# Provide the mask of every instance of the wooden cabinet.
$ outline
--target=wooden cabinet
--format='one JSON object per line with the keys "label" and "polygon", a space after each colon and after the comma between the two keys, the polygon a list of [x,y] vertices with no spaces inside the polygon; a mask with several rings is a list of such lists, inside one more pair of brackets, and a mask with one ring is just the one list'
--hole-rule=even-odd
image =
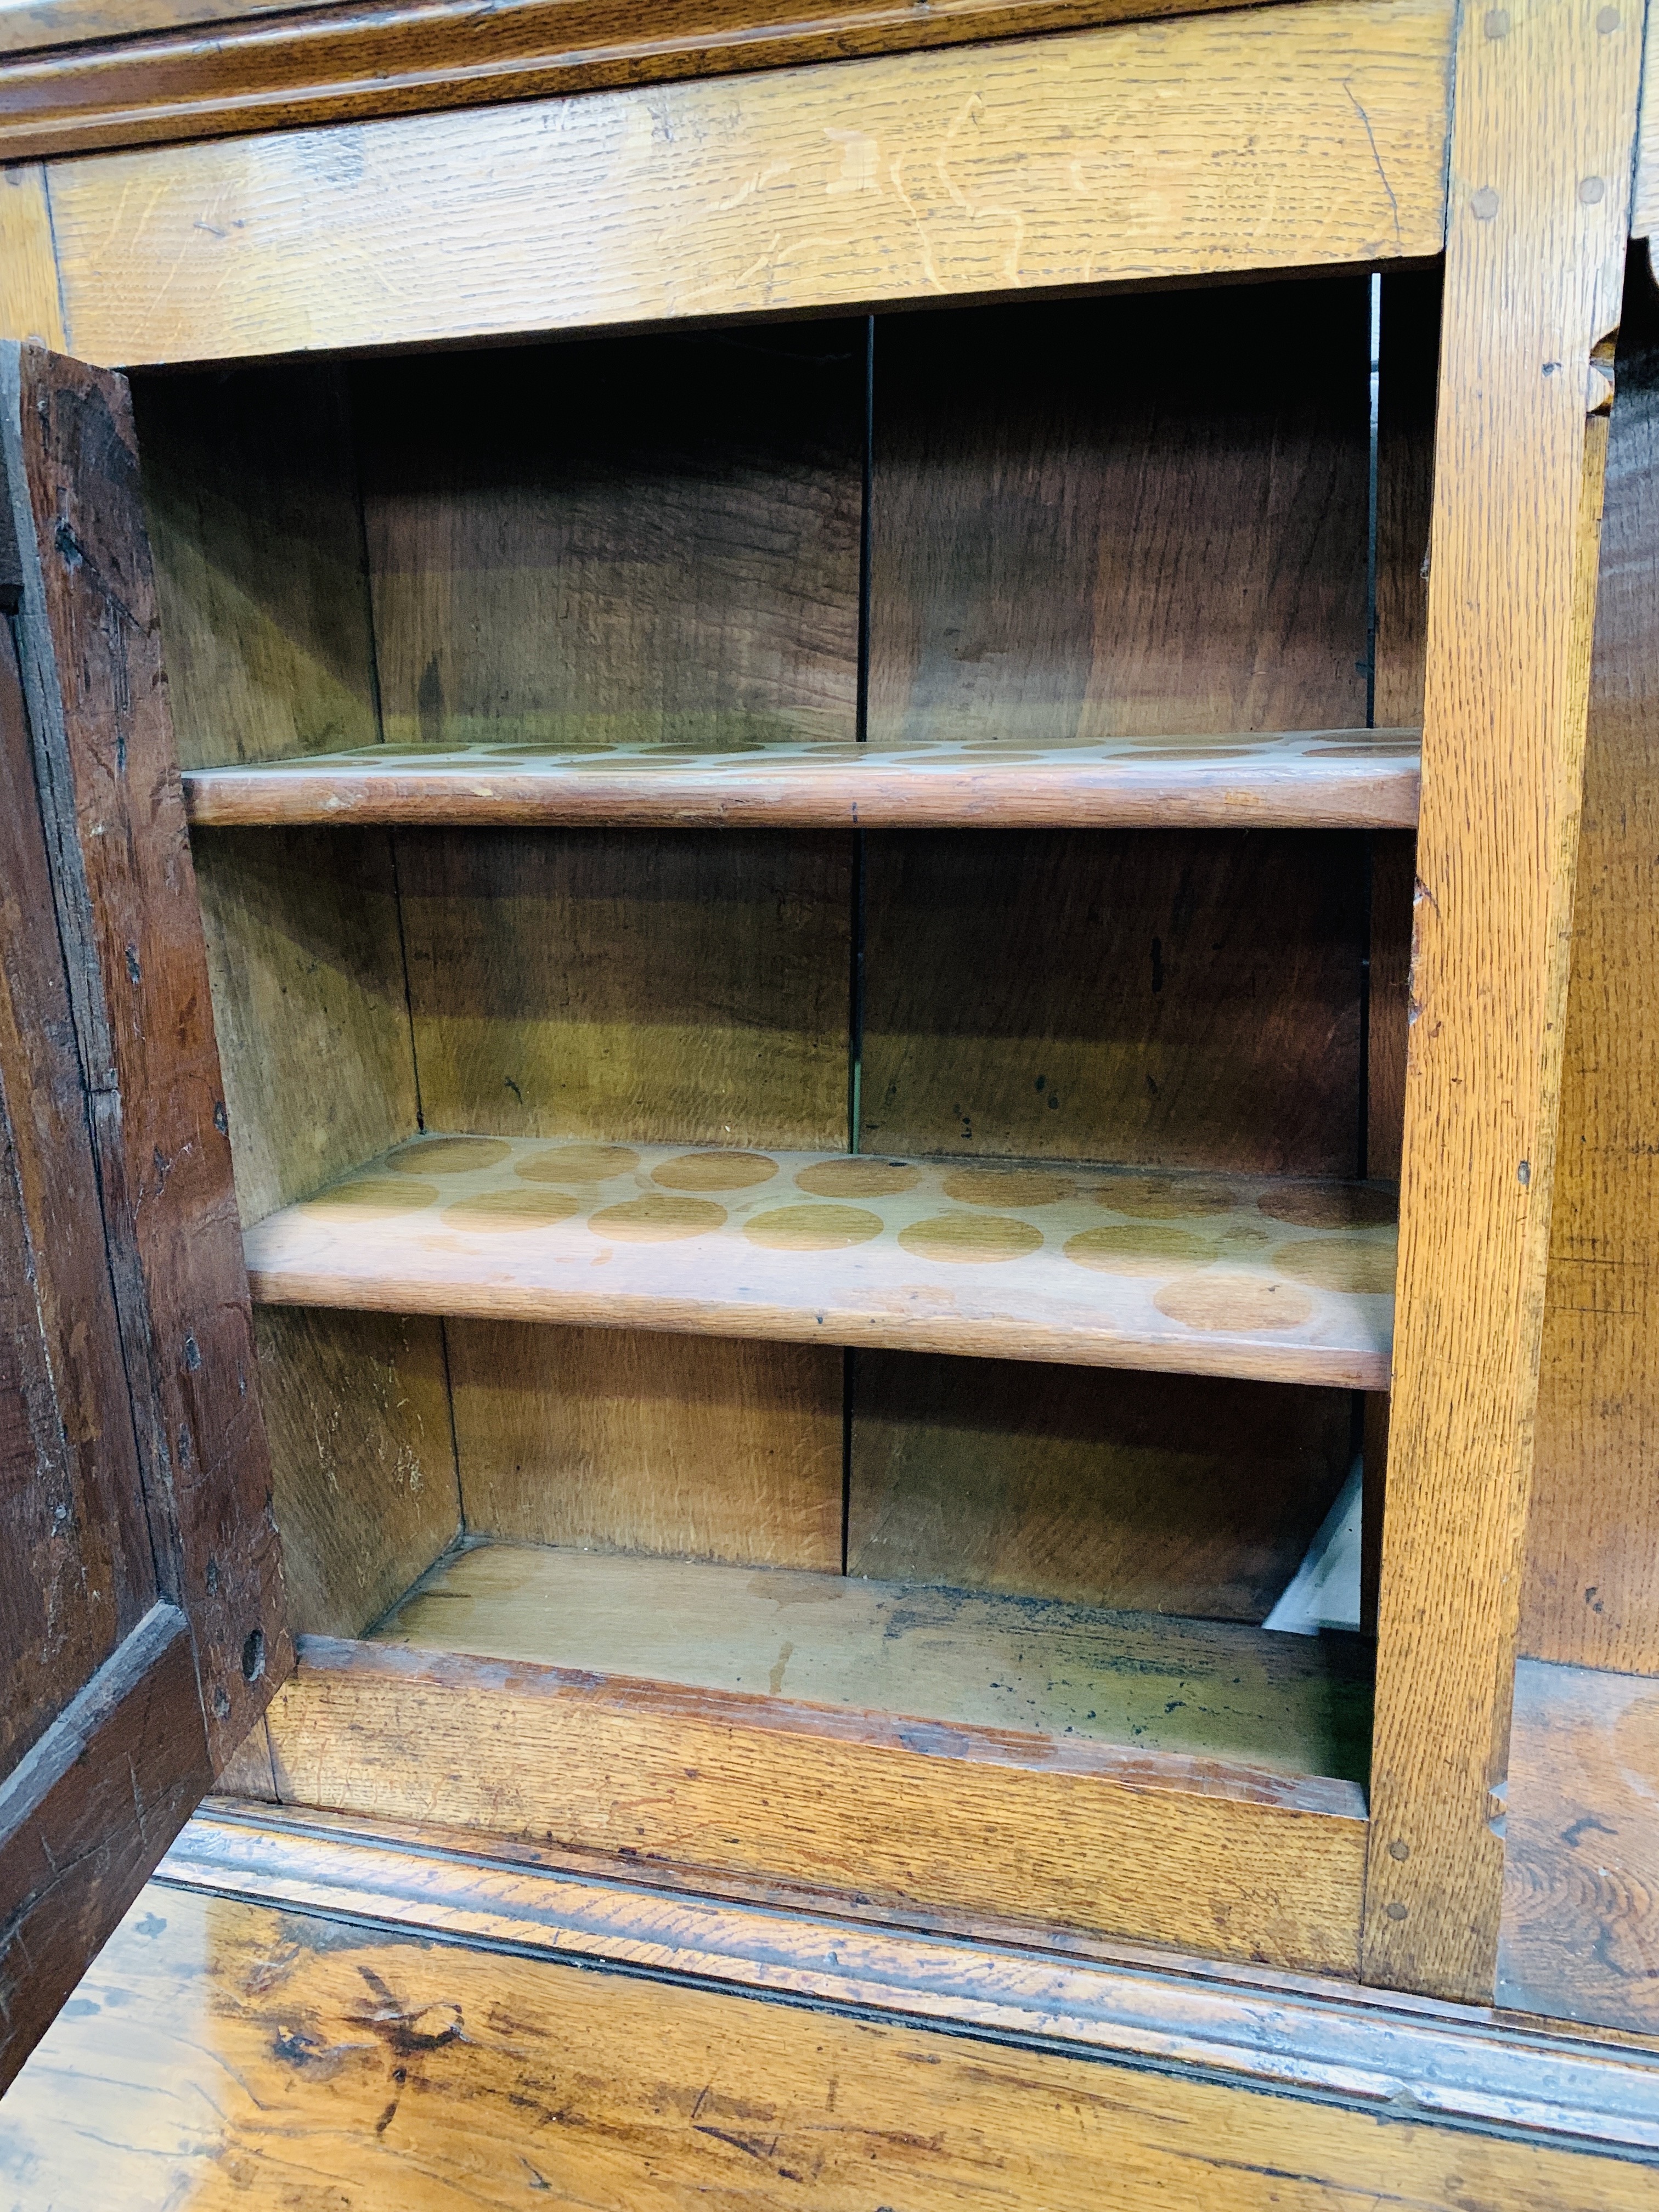
{"label": "wooden cabinet", "polygon": [[[169,1862],[194,1887],[427,1928],[398,1885],[477,1942],[501,1902],[438,1905],[422,1851],[514,1875],[592,1933],[571,1885],[647,1882],[683,1912],[764,1912],[714,1978],[754,1992],[776,1947],[811,2002],[884,2007],[874,1958],[831,1992],[790,1947],[837,1914],[956,1959],[927,2016],[966,2034],[988,1975],[1017,2035],[1032,2031],[995,1946],[1224,1991],[1315,1976],[1355,2036],[1462,2034],[1461,2005],[1650,2031],[1651,1530],[1644,1490],[1644,985],[1651,281],[1631,238],[1643,22],[1566,0],[1460,18],[1426,0],[1310,3],[1152,24],[1011,23],[1048,34],[349,123],[20,165],[0,191],[7,326],[128,374],[156,607],[126,616],[165,660],[176,760],[147,787],[186,813],[254,1319],[272,1492],[298,1652],[222,1781],[240,1803]],[[1490,2021],[1442,2067],[1448,2118],[1641,2159],[1650,2059],[1627,2054],[1610,2105],[1539,2021],[1506,2045]],[[1269,1618],[1322,1530],[1363,1528],[1342,1601],[1297,1634]],[[21,347],[21,389],[120,400],[114,379]],[[1228,2072],[1210,2042],[1125,2028],[1111,2051]],[[37,471],[30,557],[82,578]],[[1321,2026],[1304,2087],[1363,2098]],[[86,92],[47,153],[108,143]],[[1130,2002],[1091,1983],[1050,2039]],[[1515,2081],[1469,2087],[1494,2049]]]}

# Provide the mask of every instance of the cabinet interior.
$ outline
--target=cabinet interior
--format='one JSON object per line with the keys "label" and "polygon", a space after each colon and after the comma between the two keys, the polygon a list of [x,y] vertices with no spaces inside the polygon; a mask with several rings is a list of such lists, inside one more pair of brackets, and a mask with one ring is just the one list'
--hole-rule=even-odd
{"label": "cabinet interior", "polygon": [[[1240,1350],[1199,1298],[1187,1353],[1078,1344],[1058,1358],[952,1323],[1041,1254],[1060,1304],[1146,1296],[1177,1258],[1190,1286],[1319,1246],[1295,1287],[1352,1295],[1386,1331],[1389,1202],[1399,1165],[1413,837],[1407,828],[1250,825],[1249,792],[1213,826],[685,827],[456,821],[267,820],[194,832],[241,1211],[254,1239],[329,1225],[351,1285],[308,1297],[300,1260],[254,1263],[262,1381],[295,1627],[1042,1737],[1070,1737],[1359,1784],[1368,1773],[1370,1645],[1364,1632],[1289,1636],[1263,1627],[1369,1441],[1365,1534],[1375,1579],[1385,1424],[1269,1316]],[[1252,732],[1410,728],[1419,721],[1438,276],[1388,275],[1373,415],[1369,276],[1310,280],[134,378],[179,753],[185,773],[392,747],[499,760],[651,745],[651,774],[734,746],[960,744],[999,774],[1043,746],[1190,739],[1245,776]],[[731,1234],[828,1202],[849,1219],[776,1228],[767,1263],[796,1267],[793,1333],[753,1322],[693,1231],[711,1208]],[[902,1328],[816,1326],[860,1238],[860,1214],[927,1262]],[[835,1165],[853,1155],[936,1195],[945,1257],[884,1218],[881,1183]],[[585,1318],[536,1318],[521,1291],[522,1255],[554,1233]],[[699,1309],[606,1310],[613,1249]],[[1095,1206],[1113,1260],[1070,1265],[1043,1209]]]}

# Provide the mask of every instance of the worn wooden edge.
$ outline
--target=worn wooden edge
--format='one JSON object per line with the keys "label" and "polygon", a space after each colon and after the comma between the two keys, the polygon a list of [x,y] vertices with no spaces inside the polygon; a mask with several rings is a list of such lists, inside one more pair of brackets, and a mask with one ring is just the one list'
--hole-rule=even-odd
{"label": "worn wooden edge", "polygon": [[0,1786],[0,2091],[12,2079],[213,1780],[188,1622],[176,1607],[155,1605]]}
{"label": "worn wooden edge", "polygon": [[[1167,283],[1431,256],[1442,246],[1452,9],[1443,0],[1300,0],[1297,5],[1178,17],[655,87],[507,104],[86,156],[49,165],[54,236],[71,343],[82,357],[127,366],[623,330],[645,323],[817,313],[1040,289],[1056,296],[1112,283]],[[1110,168],[1101,193],[1073,180],[1084,155]],[[1167,140],[1149,118],[1179,111],[1183,126]],[[1231,104],[1215,87],[1229,78],[1249,88]],[[1131,197],[1109,221],[1107,198],[1127,189]]]}
{"label": "worn wooden edge", "polygon": [[574,12],[568,0],[513,0],[489,8],[474,0],[350,0],[237,9],[221,0],[204,9],[111,10],[102,0],[44,0],[0,21],[0,162],[218,137],[722,75],[1226,9],[1249,0],[850,0],[806,9],[780,0],[690,0],[653,9],[648,28],[627,0],[601,0]]}
{"label": "worn wooden edge", "polygon": [[0,342],[0,453],[21,573],[15,633],[38,787],[47,827],[52,889],[99,1170],[106,1236],[153,1542],[162,1590],[189,1614],[215,1763],[234,1749],[292,1662],[236,1207],[202,929],[172,738],[125,380],[36,345]]}
{"label": "worn wooden edge", "polygon": [[811,1343],[1130,1369],[1136,1371],[1209,1376],[1366,1391],[1382,1391],[1388,1385],[1388,1354],[1313,1346],[1216,1346],[1200,1338],[1178,1344],[1042,1327],[1028,1322],[926,1315],[900,1317],[800,1305],[734,1304],[717,1297],[617,1294],[515,1284],[501,1273],[488,1285],[411,1285],[392,1275],[313,1273],[256,1256],[248,1271],[253,1299],[266,1305],[368,1312],[432,1314],[446,1318],[506,1320],[717,1336],[760,1341]]}
{"label": "worn wooden edge", "polygon": [[421,1653],[406,1648],[301,1638],[298,1671],[272,1702],[268,1718],[276,1785],[282,1805],[488,1832],[512,1843],[664,1860],[696,1873],[851,1889],[902,1908],[961,1910],[1322,1972],[1354,1972],[1366,1825],[1357,1787],[1200,1759],[1067,1746],[1012,1732],[943,1727],[545,1668]]}
{"label": "worn wooden edge", "polygon": [[184,775],[186,810],[193,828],[307,825],[877,828],[1030,827],[1412,828],[1416,823],[1419,781],[1414,733],[1329,732],[1170,739],[1160,747],[1104,741],[1030,749],[1012,744],[1006,761],[984,745],[787,743],[652,761],[650,747],[509,757],[486,746],[423,757],[368,751],[194,770]]}
{"label": "worn wooden edge", "polygon": [[432,1941],[644,1975],[860,2017],[899,2020],[968,2037],[1218,2078],[1235,2085],[1659,2162],[1659,2057],[1505,2027],[1454,2007],[1401,2008],[1360,1998],[1345,1984],[1216,1977],[1194,1958],[1153,1963],[1080,1959],[1026,1942],[973,1941],[635,1882],[623,1871],[531,1869],[470,1850],[453,1835],[383,1835],[294,1820],[281,1826],[221,1805],[193,1820],[158,1869],[160,1882],[231,1899],[388,1928]]}

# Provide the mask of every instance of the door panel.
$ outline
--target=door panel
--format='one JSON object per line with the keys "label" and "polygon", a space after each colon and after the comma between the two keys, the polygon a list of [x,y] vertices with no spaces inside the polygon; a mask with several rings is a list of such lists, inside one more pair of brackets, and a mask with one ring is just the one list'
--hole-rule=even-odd
{"label": "door panel", "polygon": [[203,944],[176,773],[125,383],[33,347],[0,347],[0,2087],[10,2076],[291,1664]]}

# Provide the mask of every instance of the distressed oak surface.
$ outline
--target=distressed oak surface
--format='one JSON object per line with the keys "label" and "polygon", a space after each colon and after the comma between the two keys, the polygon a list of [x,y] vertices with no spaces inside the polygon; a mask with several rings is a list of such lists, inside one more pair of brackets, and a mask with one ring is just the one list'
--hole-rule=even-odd
{"label": "distressed oak surface", "polygon": [[1523,1659],[1516,1670],[1498,1987],[1499,2002],[1528,2011],[1655,2036],[1659,2026],[1659,1681],[1647,1677]]}
{"label": "distressed oak surface", "polygon": [[1570,997],[1565,1042],[1561,1139],[1543,1339],[1537,1454],[1528,1530],[1520,1648],[1540,1660],[1659,1674],[1659,1365],[1654,1355],[1656,1257],[1659,1257],[1659,1164],[1653,1147],[1653,1101],[1659,1093],[1659,904],[1654,898],[1654,859],[1659,849],[1659,776],[1656,776],[1659,581],[1659,311],[1643,259],[1632,260],[1609,443]]}
{"label": "distressed oak surface", "polygon": [[944,1162],[428,1134],[251,1229],[245,1242],[253,1295],[264,1304],[577,1322],[978,1353],[1376,1389],[1386,1377],[1394,1266],[1393,1194],[1387,1187],[1149,1175],[1049,1163]]}
{"label": "distressed oak surface", "polygon": [[888,1909],[951,1910],[1178,1946],[1219,1956],[1352,1974],[1365,1833],[1361,1794],[1352,1782],[1286,1776],[1262,1765],[1188,1753],[1141,1753],[1109,1744],[815,1707],[775,1698],[392,1646],[305,1639],[298,1678],[276,1700],[269,1726],[280,1802],[481,1832],[514,1843],[656,1858],[720,1877],[850,1889]]}
{"label": "distressed oak surface", "polygon": [[1373,1833],[1366,1895],[1366,1978],[1468,1999],[1490,1992],[1502,1865],[1491,1791],[1504,1771],[1547,1246],[1576,853],[1603,434],[1587,422],[1607,391],[1590,356],[1618,320],[1641,52],[1639,18],[1576,0],[1531,0],[1526,6],[1466,15],[1460,40],[1435,477],[1411,1042],[1406,1090],[1400,1291],[1381,1601]]}
{"label": "distressed oak surface", "polygon": [[603,823],[614,825],[830,827],[1115,825],[1412,827],[1416,817],[1416,743],[1413,732],[1335,731],[1279,734],[1024,746],[1017,738],[882,744],[735,742],[700,754],[647,745],[599,745],[554,754],[483,743],[459,751],[386,749],[187,774],[186,805],[194,825],[372,822],[421,824]]}
{"label": "distressed oak surface", "polygon": [[0,1784],[0,2091],[6,2086],[52,2021],[171,1840],[214,1779],[187,1618],[163,1601],[154,1606]]}
{"label": "distressed oak surface", "polygon": [[289,1660],[278,1547],[270,1517],[269,1455],[252,1382],[252,1322],[239,1251],[228,1129],[203,939],[176,770],[128,398],[121,380],[28,346],[0,349],[0,394],[12,525],[22,552],[21,665],[42,799],[53,822],[53,910],[64,945],[125,1364],[162,1587],[190,1615],[213,1757],[223,1758],[244,1736]]}
{"label": "distressed oak surface", "polygon": [[[414,1925],[369,1928],[331,1916],[329,1903],[360,1911],[371,1890],[339,1885],[319,1911],[196,1894],[167,1883],[150,1888],[0,2115],[0,2184],[21,2212],[119,2202],[135,2212],[276,2211],[300,2193],[362,2212],[392,2202],[413,2212],[559,2201],[641,2212],[714,2204],[762,2212],[808,2200],[824,2212],[866,2212],[876,2203],[939,2212],[971,2200],[994,2212],[1151,2212],[1152,2206],[1228,2206],[1230,2212],[1326,2212],[1389,2195],[1433,2212],[1631,2212],[1651,2200],[1652,2170],[1620,2160],[1318,2100],[1264,2097],[1205,2068],[1154,2070],[1045,2042],[1027,2050],[939,2033],[911,2021],[860,2018],[623,1973],[574,1972],[546,1955],[498,1955],[423,1939],[448,1900],[434,1893]],[[657,1919],[651,1937],[690,1947],[702,1929],[694,1905]],[[1425,2075],[1419,2039],[1404,2021],[1395,2043],[1414,2090]],[[1229,1999],[1197,1984],[1183,2009],[1218,2011]],[[985,1960],[1001,1984],[1029,1970]],[[179,1870],[189,1880],[210,1871],[198,1856]]]}
{"label": "distressed oak surface", "polygon": [[[483,1544],[441,1562],[374,1632],[375,1641],[775,1698],[850,1711],[901,1714],[967,1729],[1018,1730],[1073,1742],[1212,1755],[1287,1773],[1364,1781],[1369,1706],[1364,1656],[1342,1640],[1297,1638],[1231,1625],[1169,1620],[1049,1601],[979,1595],[903,1582],[602,1555],[521,1545]],[[1308,1798],[1339,1810],[1358,1809],[1358,1791]]]}
{"label": "distressed oak surface", "polygon": [[70,343],[88,358],[131,364],[872,303],[1041,286],[1433,254],[1441,243],[1450,12],[1443,0],[1309,0],[1310,4],[790,70],[721,82],[246,138],[178,149],[91,156],[53,172],[52,215]]}

